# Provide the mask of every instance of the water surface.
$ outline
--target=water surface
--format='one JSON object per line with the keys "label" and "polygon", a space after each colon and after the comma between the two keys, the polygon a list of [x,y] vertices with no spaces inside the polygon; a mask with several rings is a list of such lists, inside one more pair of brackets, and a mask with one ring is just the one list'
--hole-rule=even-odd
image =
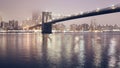
{"label": "water surface", "polygon": [[110,32],[102,33],[87,32],[83,33],[55,33],[48,35],[43,35],[39,33],[1,33],[0,36],[0,68],[120,68],[120,32]]}

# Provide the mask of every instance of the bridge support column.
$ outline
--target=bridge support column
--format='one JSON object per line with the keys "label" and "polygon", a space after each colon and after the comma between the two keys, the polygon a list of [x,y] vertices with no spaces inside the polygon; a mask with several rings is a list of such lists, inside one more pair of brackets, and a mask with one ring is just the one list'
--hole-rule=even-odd
{"label": "bridge support column", "polygon": [[51,19],[51,12],[42,12],[42,34],[51,34],[52,32],[52,24],[50,23],[45,23],[48,22],[49,19]]}
{"label": "bridge support column", "polygon": [[42,26],[42,33],[45,34],[51,34],[52,32],[52,24],[50,23],[43,23]]}

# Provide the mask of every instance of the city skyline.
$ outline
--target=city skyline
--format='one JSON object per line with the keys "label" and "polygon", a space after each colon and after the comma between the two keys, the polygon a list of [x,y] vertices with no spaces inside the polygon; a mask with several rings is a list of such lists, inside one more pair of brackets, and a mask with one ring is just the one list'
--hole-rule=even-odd
{"label": "city skyline", "polygon": [[[63,14],[71,14],[80,13],[82,11],[91,11],[97,8],[101,8],[108,7],[114,4],[118,4],[119,2],[119,0],[102,0],[98,1],[94,0],[89,1],[85,0],[86,1],[77,0],[73,1],[65,0],[50,0],[52,1],[44,0],[19,0],[21,1],[17,0],[0,0],[0,7],[1,5],[0,10],[1,8],[0,12],[0,16],[2,16],[3,20],[7,21],[10,20],[14,19],[20,21],[20,22],[26,19],[27,18],[31,18],[32,16],[32,12],[37,10],[41,12],[46,10],[52,12]],[[92,19],[96,19],[97,24],[98,23],[105,24],[103,23],[108,24],[113,24],[115,23],[120,25],[119,22],[120,22],[119,17],[120,17],[120,13],[113,13],[113,14],[98,16],[86,18],[74,20],[72,21],[66,21],[72,23],[74,22],[75,23],[81,22],[78,24],[83,23],[90,23],[91,18]],[[84,7],[81,7],[82,6]]]}

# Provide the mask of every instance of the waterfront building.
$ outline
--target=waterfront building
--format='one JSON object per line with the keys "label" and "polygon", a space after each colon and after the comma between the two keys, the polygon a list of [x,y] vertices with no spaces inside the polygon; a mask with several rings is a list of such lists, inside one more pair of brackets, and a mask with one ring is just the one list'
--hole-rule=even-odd
{"label": "waterfront building", "polygon": [[70,27],[70,31],[74,31],[75,32],[77,28],[77,25],[75,24],[71,24]]}
{"label": "waterfront building", "polygon": [[9,23],[2,21],[1,24],[1,29],[7,30],[9,25]]}
{"label": "waterfront building", "polygon": [[97,29],[98,31],[102,31],[102,25],[98,24],[100,25],[97,25]]}
{"label": "waterfront building", "polygon": [[56,24],[52,26],[52,29],[55,30],[63,32],[66,28],[67,27],[63,24]]}
{"label": "waterfront building", "polygon": [[94,31],[98,29],[97,28],[96,19],[92,19],[94,20],[91,20],[91,25],[90,23],[89,29],[90,31]]}
{"label": "waterfront building", "polygon": [[19,21],[11,20],[9,22],[8,29],[11,30],[18,30],[19,25],[18,22]]}
{"label": "waterfront building", "polygon": [[89,25],[87,24],[82,24],[82,30],[84,31],[88,31],[89,29]]}
{"label": "waterfront building", "polygon": [[75,30],[80,31],[82,30],[82,25],[78,24],[80,25],[77,25],[77,29]]}
{"label": "waterfront building", "polygon": [[94,30],[93,24],[91,23],[89,27],[89,30],[92,31]]}
{"label": "waterfront building", "polygon": [[28,29],[29,26],[33,26],[34,24],[31,19],[27,19],[23,21],[22,24],[22,28],[24,29]]}
{"label": "waterfront building", "polygon": [[113,27],[113,30],[115,31],[119,30],[118,31],[120,30],[119,28],[120,28],[116,23]]}
{"label": "waterfront building", "polygon": [[119,27],[116,23],[113,27],[113,29],[119,29]]}

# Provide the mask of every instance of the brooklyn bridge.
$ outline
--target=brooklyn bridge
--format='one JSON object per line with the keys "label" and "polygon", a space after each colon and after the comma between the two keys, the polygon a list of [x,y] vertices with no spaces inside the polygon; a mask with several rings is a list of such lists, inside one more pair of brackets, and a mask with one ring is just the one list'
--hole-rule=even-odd
{"label": "brooklyn bridge", "polygon": [[[42,33],[44,34],[48,34],[52,33],[52,25],[60,22],[71,20],[82,18],[95,16],[99,15],[103,15],[113,13],[120,12],[120,4],[116,4],[118,5],[113,5],[109,7],[103,8],[102,9],[98,8],[92,11],[83,12],[79,12],[81,13],[71,15],[60,17],[56,19],[52,18],[52,13],[50,12],[42,12],[42,24],[37,24],[29,27],[29,29],[32,29],[37,27],[41,27],[42,29]],[[59,14],[58,16],[60,16]]]}

